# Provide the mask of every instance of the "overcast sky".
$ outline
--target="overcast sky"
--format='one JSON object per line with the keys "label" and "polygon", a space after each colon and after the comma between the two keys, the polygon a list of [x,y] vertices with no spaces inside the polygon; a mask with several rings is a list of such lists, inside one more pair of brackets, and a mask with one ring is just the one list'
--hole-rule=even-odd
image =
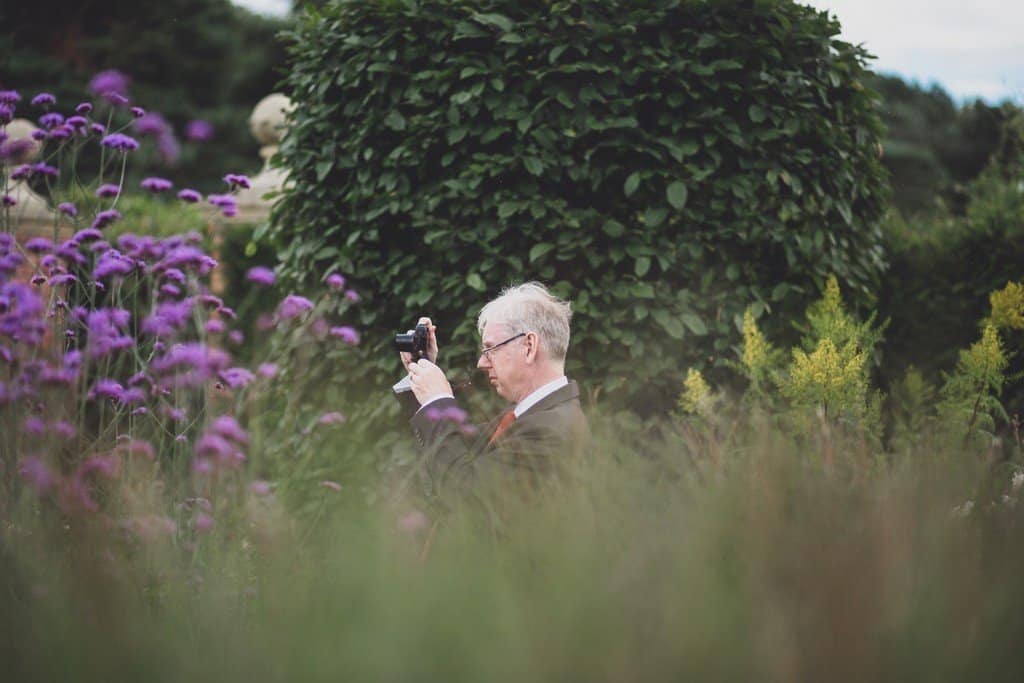
{"label": "overcast sky", "polygon": [[[855,0],[802,0],[807,4],[836,14],[843,28],[842,39],[862,45],[877,57],[872,66],[877,71],[896,74],[925,86],[936,82],[960,101],[981,97],[993,104],[1006,99],[1024,105],[1024,0]],[[291,0],[232,0],[259,13],[281,16],[288,12]]]}

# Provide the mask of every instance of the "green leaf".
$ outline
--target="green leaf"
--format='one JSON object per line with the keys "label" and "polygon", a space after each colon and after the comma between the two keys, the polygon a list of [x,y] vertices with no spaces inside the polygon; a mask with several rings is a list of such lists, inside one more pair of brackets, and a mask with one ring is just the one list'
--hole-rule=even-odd
{"label": "green leaf", "polygon": [[643,277],[649,270],[651,265],[651,261],[649,257],[640,257],[635,260],[634,269],[635,274],[639,277]]}
{"label": "green leaf", "polygon": [[688,191],[686,185],[680,181],[676,181],[669,185],[666,192],[667,198],[672,207],[680,211],[686,204],[688,196]]}
{"label": "green leaf", "polygon": [[751,105],[748,109],[748,115],[751,121],[755,123],[761,123],[765,121],[767,117],[767,115],[763,108],[757,105]]}
{"label": "green leaf", "polygon": [[525,167],[528,172],[535,176],[539,176],[543,173],[544,167],[541,161],[535,157],[526,157],[523,161]]}
{"label": "green leaf", "polygon": [[640,176],[639,172],[634,172],[628,176],[624,184],[624,191],[626,196],[629,197],[633,195],[639,187],[640,181]]}
{"label": "green leaf", "polygon": [[316,176],[318,181],[323,181],[331,171],[334,165],[334,160],[332,159],[321,161],[315,165]]}
{"label": "green leaf", "polygon": [[706,335],[708,331],[703,321],[696,314],[690,313],[685,313],[680,316],[682,321],[693,333],[701,336]]}
{"label": "green leaf", "polygon": [[469,273],[466,278],[466,284],[473,289],[481,292],[485,290],[486,286],[479,274],[475,273]]}
{"label": "green leaf", "polygon": [[504,15],[497,13],[478,13],[471,16],[476,22],[495,27],[506,32],[513,30],[515,24],[511,19]]}
{"label": "green leaf", "polygon": [[655,296],[654,290],[652,285],[648,283],[635,283],[630,290],[633,295],[639,298],[644,298],[653,299]]}
{"label": "green leaf", "polygon": [[533,246],[530,250],[528,258],[531,263],[534,262],[555,248],[555,245],[551,243],[540,243]]}
{"label": "green leaf", "polygon": [[656,227],[662,224],[668,215],[668,209],[660,207],[646,209],[643,215],[644,224],[650,228]]}
{"label": "green leaf", "polygon": [[399,131],[404,130],[406,126],[406,119],[396,110],[392,110],[385,118],[384,123],[388,128]]}
{"label": "green leaf", "polygon": [[498,216],[503,219],[507,218],[517,213],[519,206],[518,202],[514,201],[507,201],[499,204],[498,209]]}
{"label": "green leaf", "polygon": [[678,340],[683,339],[685,335],[685,329],[679,319],[673,316],[664,309],[654,309],[651,314],[655,320],[666,332],[671,337]]}
{"label": "green leaf", "polygon": [[602,229],[607,235],[614,237],[618,237],[625,233],[625,227],[619,222],[613,219],[610,219],[603,224]]}

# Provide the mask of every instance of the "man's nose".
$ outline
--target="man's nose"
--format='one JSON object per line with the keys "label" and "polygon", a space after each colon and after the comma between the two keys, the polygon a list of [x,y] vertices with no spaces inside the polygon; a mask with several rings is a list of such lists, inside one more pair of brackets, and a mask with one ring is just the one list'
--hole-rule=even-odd
{"label": "man's nose", "polygon": [[478,359],[477,368],[484,369],[487,365],[487,359],[485,355],[481,354]]}

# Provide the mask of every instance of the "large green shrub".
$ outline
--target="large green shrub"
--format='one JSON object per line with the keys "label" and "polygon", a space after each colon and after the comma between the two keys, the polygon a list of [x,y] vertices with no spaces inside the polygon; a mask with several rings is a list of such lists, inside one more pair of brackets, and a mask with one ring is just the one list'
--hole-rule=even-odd
{"label": "large green shrub", "polygon": [[746,306],[801,311],[829,273],[835,273],[851,296],[869,299],[883,265],[877,222],[886,196],[885,174],[878,160],[879,125],[872,92],[861,84],[866,53],[835,38],[840,26],[825,14],[791,2],[617,1],[601,0],[339,2],[305,15],[290,38],[288,85],[298,106],[281,155],[296,185],[275,214],[284,275],[301,280],[340,267],[372,301],[361,309],[370,368],[395,375],[398,361],[385,350],[389,334],[430,313],[446,334],[445,366],[474,364],[474,315],[482,303],[512,281],[540,279],[573,301],[576,313],[569,371],[594,388],[668,408],[679,389],[681,367],[724,367]]}

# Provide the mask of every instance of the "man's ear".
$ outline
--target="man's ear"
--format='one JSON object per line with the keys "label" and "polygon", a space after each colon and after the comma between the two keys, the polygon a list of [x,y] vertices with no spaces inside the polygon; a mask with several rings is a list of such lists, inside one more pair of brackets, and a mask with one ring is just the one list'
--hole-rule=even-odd
{"label": "man's ear", "polygon": [[528,332],[525,337],[524,340],[527,351],[527,362],[535,362],[539,353],[539,339],[536,333],[532,332]]}

